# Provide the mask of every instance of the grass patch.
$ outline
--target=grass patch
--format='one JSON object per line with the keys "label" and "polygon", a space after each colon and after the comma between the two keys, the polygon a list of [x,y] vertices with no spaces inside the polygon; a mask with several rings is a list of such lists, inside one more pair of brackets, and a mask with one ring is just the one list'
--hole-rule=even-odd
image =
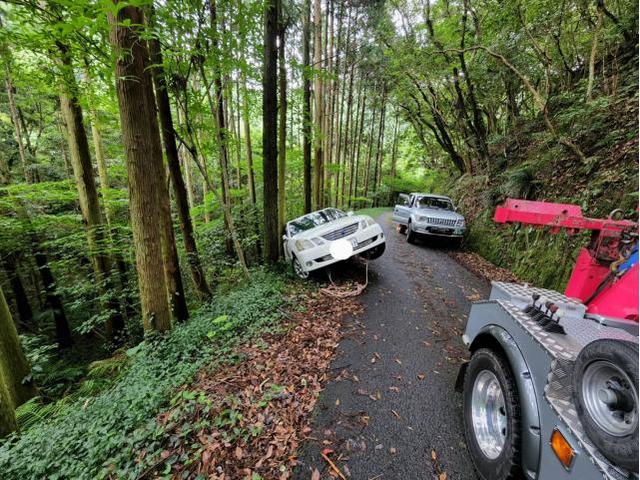
{"label": "grass patch", "polygon": [[100,393],[82,398],[63,406],[55,415],[35,425],[25,432],[8,437],[0,446],[0,470],[3,480],[51,479],[80,479],[135,478],[141,473],[143,462],[138,462],[136,456],[143,446],[147,454],[154,453],[154,448],[160,448],[165,431],[156,421],[156,416],[164,410],[178,387],[190,381],[198,370],[207,365],[227,364],[238,360],[234,352],[238,344],[276,326],[281,317],[280,308],[284,303],[285,284],[280,276],[262,271],[254,271],[252,281],[246,285],[216,297],[212,302],[199,310],[187,324],[177,326],[167,335],[149,335],[142,343],[126,352],[130,362],[125,371]]}
{"label": "grass patch", "polygon": [[368,208],[357,210],[356,209],[355,214],[360,215],[368,215],[375,219],[384,213],[392,211],[392,207],[371,207],[373,208]]}

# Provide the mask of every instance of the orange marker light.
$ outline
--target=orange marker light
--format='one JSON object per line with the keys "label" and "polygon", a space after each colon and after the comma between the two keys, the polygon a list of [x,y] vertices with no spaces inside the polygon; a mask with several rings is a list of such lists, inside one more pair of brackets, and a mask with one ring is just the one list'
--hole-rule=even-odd
{"label": "orange marker light", "polygon": [[575,454],[574,450],[565,438],[558,429],[554,429],[551,436],[550,440],[550,444],[552,449],[562,464],[566,469],[570,468],[574,458]]}

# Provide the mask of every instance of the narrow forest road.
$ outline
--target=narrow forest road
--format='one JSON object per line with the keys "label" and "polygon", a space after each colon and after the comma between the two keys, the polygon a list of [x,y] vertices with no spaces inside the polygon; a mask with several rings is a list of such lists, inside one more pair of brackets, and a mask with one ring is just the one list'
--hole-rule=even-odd
{"label": "narrow forest road", "polygon": [[332,458],[346,476],[359,480],[476,479],[465,445],[462,424],[462,397],[453,390],[458,368],[466,352],[461,339],[471,301],[488,294],[489,286],[446,254],[446,243],[422,240],[416,245],[407,244],[404,236],[396,232],[388,212],[378,219],[387,237],[387,251],[381,258],[370,264],[370,284],[360,299],[366,310],[358,318],[345,321],[345,335],[337,350],[330,372],[332,376],[316,407],[312,436],[302,448],[295,478],[309,480],[316,467],[323,478],[329,478],[330,467],[320,454],[325,447],[333,449]]}

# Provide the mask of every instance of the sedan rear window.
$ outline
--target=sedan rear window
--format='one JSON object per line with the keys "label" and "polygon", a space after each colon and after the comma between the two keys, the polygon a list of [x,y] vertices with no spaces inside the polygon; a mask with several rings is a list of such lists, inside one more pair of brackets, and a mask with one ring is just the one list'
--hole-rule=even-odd
{"label": "sedan rear window", "polygon": [[346,215],[343,211],[333,208],[326,209],[311,213],[294,220],[289,223],[289,230],[291,237],[303,231],[308,230],[329,222],[345,217]]}

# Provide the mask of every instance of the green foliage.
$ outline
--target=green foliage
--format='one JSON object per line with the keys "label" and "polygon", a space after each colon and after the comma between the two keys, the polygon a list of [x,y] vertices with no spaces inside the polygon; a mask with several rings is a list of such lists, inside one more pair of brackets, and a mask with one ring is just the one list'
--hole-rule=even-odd
{"label": "green foliage", "polygon": [[[94,364],[88,379],[111,377],[116,379],[98,393],[80,394],[53,414],[41,409],[37,401],[32,401],[20,415],[27,431],[8,438],[0,448],[0,469],[5,479],[58,479],[135,478],[144,468],[135,458],[142,449],[153,455],[163,436],[163,427],[156,422],[156,416],[168,406],[176,388],[189,381],[200,368],[213,362],[217,365],[234,360],[233,347],[243,340],[261,333],[280,318],[279,308],[282,304],[284,284],[279,277],[256,269],[251,283],[234,289],[201,308],[187,324],[177,326],[167,335],[151,335],[141,344],[123,356]],[[43,416],[48,419],[38,422]]]}
{"label": "green foliage", "polygon": [[359,215],[368,215],[375,219],[384,213],[389,212],[391,209],[388,207],[376,207],[374,208],[368,208],[356,210],[355,213]]}

